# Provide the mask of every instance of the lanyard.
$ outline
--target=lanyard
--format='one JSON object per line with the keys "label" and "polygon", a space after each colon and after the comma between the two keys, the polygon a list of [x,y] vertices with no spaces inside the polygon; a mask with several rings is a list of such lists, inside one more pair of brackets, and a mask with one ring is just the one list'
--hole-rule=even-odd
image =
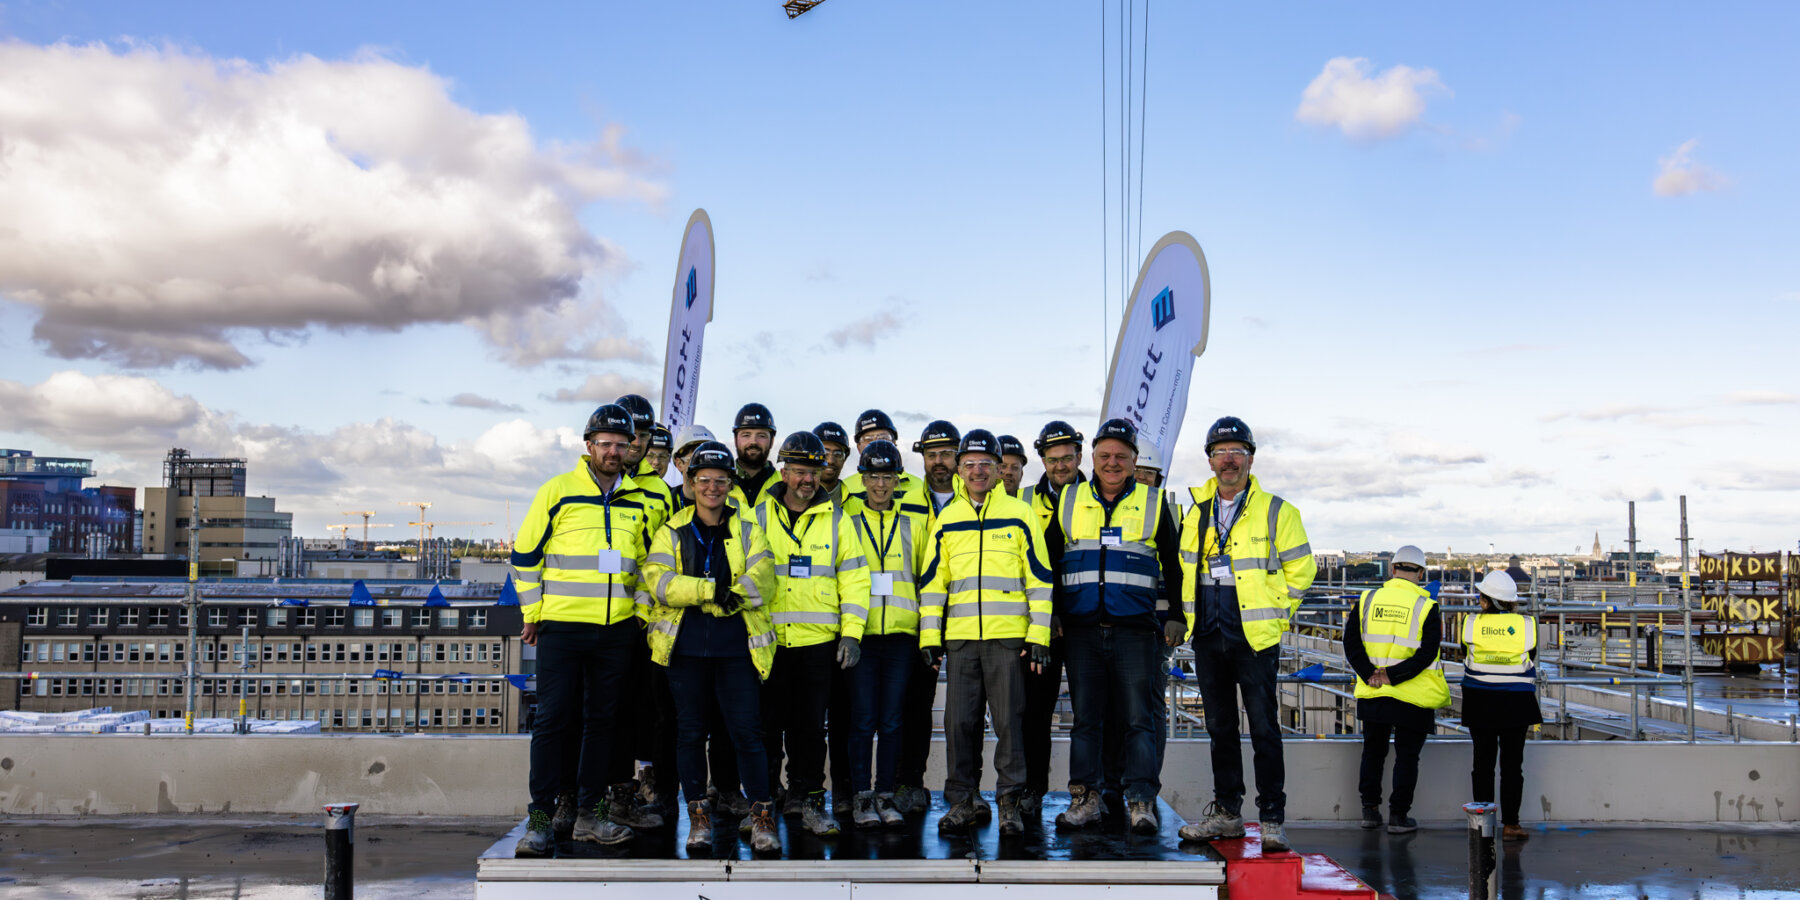
{"label": "lanyard", "polygon": [[[896,510],[894,517],[894,526],[887,531],[885,539],[877,541],[877,536],[880,532],[878,524],[872,532],[865,512],[858,517],[869,540],[878,550],[879,556],[876,566],[876,571],[886,571],[886,560],[894,539],[897,535],[901,517]],[[882,514],[878,511],[878,523]]]}
{"label": "lanyard", "polygon": [[716,541],[706,539],[703,535],[698,522],[696,521],[689,524],[696,543],[700,549],[701,559],[702,577],[711,577],[712,552]]}
{"label": "lanyard", "polygon": [[776,517],[778,523],[794,543],[796,549],[804,549],[803,539],[810,529],[815,519],[809,518],[797,536],[790,526],[789,521],[790,516],[797,517],[802,513],[793,513],[784,506],[777,504],[778,508]]}
{"label": "lanyard", "polygon": [[[1215,534],[1215,549],[1222,553],[1229,551],[1230,539],[1236,527],[1243,519],[1243,512],[1247,509],[1248,495],[1247,486],[1237,503],[1237,511],[1233,516],[1229,527],[1225,526],[1221,518],[1223,504],[1216,494],[1211,500],[1213,530]],[[1203,557],[1209,555],[1202,553]]]}

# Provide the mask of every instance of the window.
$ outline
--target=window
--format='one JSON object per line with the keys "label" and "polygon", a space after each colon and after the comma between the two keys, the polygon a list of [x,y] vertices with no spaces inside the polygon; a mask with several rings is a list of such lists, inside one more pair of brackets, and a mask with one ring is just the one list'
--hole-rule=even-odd
{"label": "window", "polygon": [[310,608],[303,608],[298,611],[297,622],[297,627],[316,627],[317,623],[317,611]]}
{"label": "window", "polygon": [[138,627],[141,612],[141,608],[135,607],[125,607],[120,610],[119,623],[119,627]]}
{"label": "window", "polygon": [[108,625],[110,614],[110,608],[103,606],[93,608],[89,612],[89,620],[88,624],[92,627],[104,627]]}
{"label": "window", "polygon": [[475,645],[477,651],[477,662],[488,662],[488,645],[484,643]]}
{"label": "window", "polygon": [[358,662],[362,661],[361,650],[363,645],[359,644],[349,644],[349,662]]}
{"label": "window", "polygon": [[58,627],[75,627],[79,625],[80,613],[80,609],[76,607],[67,607],[59,610],[58,615]]}
{"label": "window", "polygon": [[343,608],[330,608],[325,611],[325,625],[328,627],[343,627],[346,620],[346,610]]}
{"label": "window", "polygon": [[281,608],[270,608],[265,613],[264,619],[266,627],[275,628],[284,628],[287,626],[288,614],[288,610]]}
{"label": "window", "polygon": [[468,618],[468,623],[470,628],[486,628],[487,624],[488,614],[487,610],[470,610]]}
{"label": "window", "polygon": [[82,662],[91,663],[95,662],[95,645],[91,643],[86,643],[82,645]]}
{"label": "window", "polygon": [[503,644],[496,642],[491,645],[491,659],[495,662],[504,662]]}
{"label": "window", "polygon": [[33,644],[28,642],[21,644],[21,662],[31,662],[33,659]]}
{"label": "window", "polygon": [[445,662],[447,658],[446,644],[442,642],[434,642],[434,658],[436,662]]}
{"label": "window", "polygon": [[406,647],[406,662],[418,662],[418,648],[417,644],[408,644]]}
{"label": "window", "polygon": [[318,662],[318,645],[314,643],[308,642],[305,646],[305,662]]}
{"label": "window", "polygon": [[150,609],[149,624],[152,627],[164,628],[168,627],[170,619],[170,610],[165,607],[154,607]]}
{"label": "window", "polygon": [[413,610],[413,627],[420,628],[430,627],[431,619],[431,611],[428,609],[421,608]]}
{"label": "window", "polygon": [[370,628],[374,626],[374,618],[375,610],[366,608],[360,608],[353,611],[353,623],[354,627],[363,628]]}
{"label": "window", "polygon": [[51,662],[63,662],[65,659],[65,644],[61,643],[56,643],[51,645]]}
{"label": "window", "polygon": [[162,643],[158,645],[158,662],[167,662],[171,661],[171,645],[168,643]]}
{"label": "window", "polygon": [[404,622],[404,610],[398,609],[383,609],[381,612],[381,625],[385,628],[395,628],[402,627]]}
{"label": "window", "polygon": [[189,611],[185,606],[177,608],[176,613],[176,623],[178,627],[185,628],[189,626]]}
{"label": "window", "polygon": [[48,607],[29,607],[27,614],[26,626],[44,627],[48,625],[49,617],[49,611]]}
{"label": "window", "polygon": [[227,627],[229,620],[229,611],[225,609],[217,608],[208,609],[207,616],[207,623],[209,627],[222,628]]}
{"label": "window", "polygon": [[239,626],[255,626],[257,617],[255,608],[246,607],[240,609],[238,615],[238,622]]}
{"label": "window", "polygon": [[454,629],[458,626],[459,618],[459,610],[453,609],[439,609],[437,619],[439,627],[445,629]]}
{"label": "window", "polygon": [[449,644],[450,662],[461,662],[462,658],[460,650],[462,645],[453,642]]}

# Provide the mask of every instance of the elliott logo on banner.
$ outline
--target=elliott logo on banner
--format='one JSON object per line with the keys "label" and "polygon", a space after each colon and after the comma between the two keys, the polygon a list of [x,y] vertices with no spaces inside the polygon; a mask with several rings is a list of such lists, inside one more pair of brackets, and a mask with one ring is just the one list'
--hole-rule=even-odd
{"label": "elliott logo on banner", "polygon": [[1210,317],[1210,282],[1205,258],[1199,244],[1187,233],[1178,231],[1165,235],[1155,244],[1141,267],[1120,327],[1108,379],[1101,419],[1126,418],[1138,427],[1140,445],[1155,445],[1166,467],[1171,465],[1185,410],[1195,361],[1206,348]]}
{"label": "elliott logo on banner", "polygon": [[676,436],[693,421],[699,388],[705,327],[712,319],[714,278],[714,240],[709,217],[703,209],[696,209],[684,229],[673,294],[661,394],[662,406],[661,422]]}

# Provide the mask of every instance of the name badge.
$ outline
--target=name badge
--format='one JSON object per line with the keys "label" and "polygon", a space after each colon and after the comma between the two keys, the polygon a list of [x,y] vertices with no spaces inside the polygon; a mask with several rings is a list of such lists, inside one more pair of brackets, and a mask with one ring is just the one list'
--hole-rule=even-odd
{"label": "name badge", "polygon": [[1209,575],[1215,579],[1225,579],[1231,577],[1231,558],[1223,553],[1208,558]]}
{"label": "name badge", "polygon": [[894,596],[894,572],[876,572],[871,574],[871,594],[875,596]]}
{"label": "name badge", "polygon": [[623,574],[623,558],[621,552],[616,549],[600,549],[598,553],[596,571],[600,574]]}
{"label": "name badge", "polygon": [[1102,547],[1111,547],[1122,546],[1122,527],[1103,527],[1100,532],[1100,542]]}
{"label": "name badge", "polygon": [[789,558],[788,569],[788,575],[792,578],[810,578],[810,556],[794,555]]}

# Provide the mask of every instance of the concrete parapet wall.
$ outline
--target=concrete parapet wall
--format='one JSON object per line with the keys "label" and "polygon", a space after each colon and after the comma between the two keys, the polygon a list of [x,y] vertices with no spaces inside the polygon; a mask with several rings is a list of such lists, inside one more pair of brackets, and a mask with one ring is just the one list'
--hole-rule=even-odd
{"label": "concrete parapet wall", "polygon": [[[372,735],[180,736],[0,735],[0,812],[17,815],[110,815],[140,813],[318,814],[323,803],[356,800],[367,813],[402,815],[524,815],[528,736],[396,736]],[[1702,744],[1541,741],[1527,744],[1524,820],[1557,822],[1800,823],[1800,745],[1789,743]],[[1350,820],[1360,815],[1356,787],[1360,741],[1290,740],[1285,744],[1288,820]],[[1469,799],[1470,743],[1458,740],[1432,740],[1424,750],[1415,816],[1425,821],[1461,819],[1460,804]],[[1181,815],[1193,819],[1212,796],[1209,742],[1179,740],[1168,744],[1163,796]],[[1067,765],[1067,742],[1053,743],[1052,782],[1058,788]],[[933,747],[928,783],[941,788],[943,773],[942,742]],[[1255,784],[1248,742],[1242,746],[1247,783]],[[1254,788],[1244,810],[1254,815]]]}

